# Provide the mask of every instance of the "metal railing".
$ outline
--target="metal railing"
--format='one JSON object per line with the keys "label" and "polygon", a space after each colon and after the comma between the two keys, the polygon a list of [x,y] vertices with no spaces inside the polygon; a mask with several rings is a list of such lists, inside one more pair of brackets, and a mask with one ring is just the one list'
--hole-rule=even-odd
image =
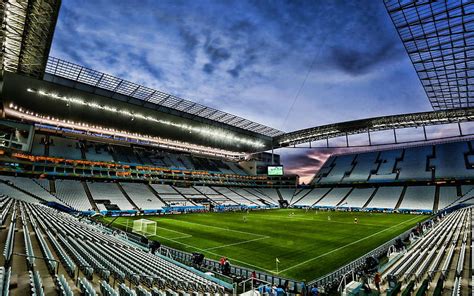
{"label": "metal railing", "polygon": [[[256,280],[263,282],[271,283],[278,286],[279,285],[283,286],[287,283],[290,291],[300,290],[302,282],[259,271],[243,267],[237,266],[231,266],[230,274],[236,277],[241,277],[241,279],[248,279],[252,277],[252,272],[256,272]],[[161,246],[160,251],[162,255],[167,256],[171,255],[172,259],[178,261],[182,262],[186,264],[192,264],[193,260],[193,254],[171,248],[166,246]],[[221,267],[219,262],[212,259],[204,258],[202,266],[200,267],[209,271],[219,273]]]}

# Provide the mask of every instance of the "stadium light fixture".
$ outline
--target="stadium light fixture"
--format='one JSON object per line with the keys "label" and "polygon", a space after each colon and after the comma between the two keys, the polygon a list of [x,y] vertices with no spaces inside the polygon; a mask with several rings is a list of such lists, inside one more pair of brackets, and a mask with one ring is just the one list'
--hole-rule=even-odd
{"label": "stadium light fixture", "polygon": [[59,127],[83,132],[124,138],[142,142],[142,144],[150,144],[158,147],[182,151],[191,152],[199,154],[234,159],[243,159],[246,155],[245,153],[230,151],[222,149],[204,146],[158,137],[147,135],[143,135],[136,133],[131,133],[127,131],[120,131],[115,129],[93,125],[89,125],[88,123],[77,122],[48,116],[42,116],[19,107],[11,103],[8,108],[5,108],[5,113],[10,116],[27,120],[44,125],[48,125],[54,127]]}
{"label": "stadium light fixture", "polygon": [[144,120],[179,128],[191,132],[200,134],[206,137],[217,138],[228,142],[235,143],[235,142],[251,146],[257,148],[262,148],[266,145],[260,141],[253,140],[248,138],[240,137],[236,137],[235,135],[215,129],[196,127],[188,125],[160,119],[150,116],[145,116],[141,114],[137,113],[136,114],[124,109],[118,109],[114,107],[98,104],[94,102],[87,102],[81,99],[68,97],[46,92],[42,90],[38,90],[27,88],[27,92],[35,93],[41,96],[57,100],[63,101],[69,104],[78,104],[90,107],[94,109],[99,109],[113,113],[117,113],[134,118],[138,118]]}

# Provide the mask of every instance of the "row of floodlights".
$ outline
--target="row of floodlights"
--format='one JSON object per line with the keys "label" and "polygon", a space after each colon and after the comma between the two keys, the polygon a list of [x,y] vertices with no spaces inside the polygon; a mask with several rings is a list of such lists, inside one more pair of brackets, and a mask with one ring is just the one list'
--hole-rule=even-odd
{"label": "row of floodlights", "polygon": [[[190,151],[212,155],[230,157],[242,157],[241,153],[215,148],[197,145],[189,143],[158,137],[129,132],[112,128],[103,127],[86,123],[62,119],[50,116],[39,115],[38,113],[29,111],[12,103],[8,104],[12,114],[25,117],[32,121],[45,123],[53,125],[61,126],[78,130],[85,130],[91,132],[116,136],[142,141],[145,141],[157,144],[162,147],[186,151]],[[21,114],[13,114],[18,112]]]}
{"label": "row of floodlights", "polygon": [[169,120],[158,119],[152,116],[148,116],[138,113],[130,112],[130,111],[109,106],[98,104],[94,102],[89,102],[81,99],[58,95],[59,94],[45,92],[45,91],[28,88],[27,91],[41,95],[50,98],[66,102],[67,107],[71,104],[86,106],[96,109],[103,110],[112,113],[120,114],[128,117],[132,120],[139,119],[157,123],[175,127],[182,129],[191,133],[197,133],[206,137],[217,138],[232,143],[236,143],[248,145],[258,148],[261,148],[265,146],[262,142],[246,138],[236,136],[230,133],[223,132],[217,129],[197,127],[189,125],[167,121]]}

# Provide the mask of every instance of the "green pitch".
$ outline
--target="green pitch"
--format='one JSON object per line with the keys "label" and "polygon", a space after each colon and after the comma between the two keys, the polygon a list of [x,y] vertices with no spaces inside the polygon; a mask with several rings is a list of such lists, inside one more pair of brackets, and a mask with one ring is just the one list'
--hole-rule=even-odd
{"label": "green pitch", "polygon": [[[222,255],[228,257],[232,264],[276,274],[276,258],[279,258],[278,272],[280,276],[301,280],[311,280],[330,272],[359,257],[429,217],[422,215],[334,212],[296,210],[292,209],[281,209],[279,210],[257,211],[248,213],[203,213],[180,215],[154,216],[146,216],[146,219],[157,221],[156,234],[150,237],[168,246],[189,252],[203,252],[207,258],[219,259]],[[114,226],[131,231],[133,227],[133,220],[142,217],[121,217],[114,222]],[[358,224],[354,223],[354,217],[358,217]],[[113,218],[105,218],[108,222]]]}

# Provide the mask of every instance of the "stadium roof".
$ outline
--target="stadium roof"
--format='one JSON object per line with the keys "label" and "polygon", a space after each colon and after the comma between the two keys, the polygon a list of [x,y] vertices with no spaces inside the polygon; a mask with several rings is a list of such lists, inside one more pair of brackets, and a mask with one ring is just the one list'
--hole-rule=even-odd
{"label": "stadium roof", "polygon": [[27,1],[21,0],[11,0],[7,1],[0,1],[0,15],[2,24],[2,28],[0,36],[0,41],[2,45],[2,53],[0,54],[1,70],[0,76],[5,71],[20,73],[39,78],[43,75],[52,40],[61,1],[57,0]]}
{"label": "stadium roof", "polygon": [[343,136],[387,130],[408,128],[413,127],[421,127],[433,125],[439,125],[474,121],[474,108],[463,108],[461,109],[455,109],[434,111],[395,115],[371,118],[344,122],[319,126],[305,129],[284,134],[275,138],[274,147],[285,147],[315,141],[328,139]]}
{"label": "stadium roof", "polygon": [[450,1],[384,0],[385,5],[402,40],[434,110],[468,107],[474,106],[474,2],[459,0]]}
{"label": "stadium roof", "polygon": [[[283,134],[284,132],[243,118],[172,95],[125,80],[72,63],[52,57],[50,57],[47,62],[46,73],[91,86],[102,89],[165,107],[189,114],[225,124],[269,137],[273,137]],[[46,74],[44,79],[48,79]]]}

